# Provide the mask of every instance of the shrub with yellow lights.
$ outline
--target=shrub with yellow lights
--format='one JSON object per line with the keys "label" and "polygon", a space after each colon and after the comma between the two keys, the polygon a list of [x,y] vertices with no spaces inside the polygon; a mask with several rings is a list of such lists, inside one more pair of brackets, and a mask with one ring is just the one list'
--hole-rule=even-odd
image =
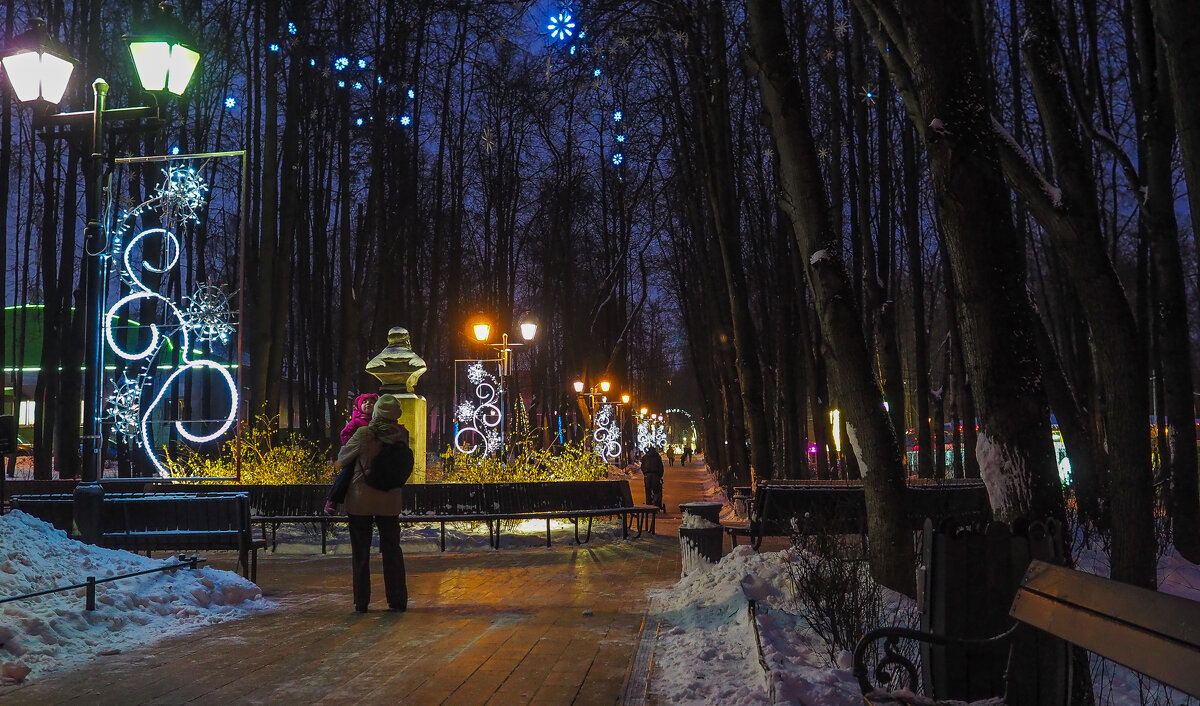
{"label": "shrub with yellow lights", "polygon": [[[280,431],[277,416],[258,415],[250,422],[241,424],[237,435],[228,437],[216,452],[206,453],[183,446],[173,452],[168,449],[165,456],[173,477],[233,477],[237,471],[237,455],[241,455],[241,484],[262,484],[331,483],[337,468],[326,459],[324,451],[319,445],[299,434],[290,434]],[[227,482],[236,482],[231,478]]]}
{"label": "shrub with yellow lights", "polygon": [[[470,455],[454,452],[444,459],[442,482],[453,483],[484,482],[551,481],[594,480],[606,478],[609,467],[595,454],[585,449],[581,443],[573,442],[553,450],[525,450],[508,462],[496,456]],[[518,448],[529,449],[529,444],[519,444]]]}

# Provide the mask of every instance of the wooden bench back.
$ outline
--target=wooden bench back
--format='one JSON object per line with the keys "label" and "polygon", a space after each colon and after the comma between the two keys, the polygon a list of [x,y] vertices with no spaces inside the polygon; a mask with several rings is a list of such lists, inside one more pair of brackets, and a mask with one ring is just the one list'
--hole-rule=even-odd
{"label": "wooden bench back", "polygon": [[404,492],[404,515],[468,515],[546,513],[625,508],[634,506],[628,481],[598,481],[523,482],[501,483],[463,483],[415,484],[406,486]]}
{"label": "wooden bench back", "polygon": [[1142,588],[1035,560],[1030,565],[1011,607],[1010,615],[1021,622],[1124,665],[1195,697],[1200,697],[1200,602]]}
{"label": "wooden bench back", "polygon": [[[802,534],[831,533],[863,533],[866,529],[866,506],[862,483],[785,482],[760,482],[755,490],[754,503],[751,515],[752,533],[777,536],[790,534],[793,517]],[[936,524],[946,518],[975,521],[987,520],[991,513],[985,486],[979,481],[960,481],[953,483],[924,484],[906,487],[906,513],[911,531],[922,531],[926,518],[933,518]]]}

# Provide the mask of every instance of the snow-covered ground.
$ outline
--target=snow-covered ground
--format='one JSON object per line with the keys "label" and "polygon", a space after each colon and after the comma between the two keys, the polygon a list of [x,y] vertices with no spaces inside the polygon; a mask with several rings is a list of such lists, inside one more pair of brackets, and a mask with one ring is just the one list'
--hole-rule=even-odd
{"label": "snow-covered ground", "polygon": [[[206,568],[155,573],[101,584],[96,587],[97,611],[85,611],[85,590],[81,588],[0,604],[0,700],[4,686],[75,665],[93,656],[117,653],[127,648],[149,644],[169,636],[272,608],[257,586],[232,572]],[[0,599],[83,582],[89,575],[100,579],[178,562],[173,559],[152,559],[121,550],[104,549],[69,539],[65,533],[18,510],[0,516]]]}
{"label": "snow-covered ground", "polygon": [[[810,628],[803,616],[809,607],[797,599],[787,570],[797,550],[757,553],[744,544],[722,557],[721,562],[692,569],[672,588],[652,593],[652,606],[643,640],[650,640],[654,651],[648,692],[658,703],[744,705],[754,704],[857,705],[863,701],[852,671],[852,654],[843,650],[831,660],[823,639]],[[1196,700],[1141,677],[1122,666],[1092,657],[1092,669],[1096,703],[1108,706],[1169,705],[1197,704]],[[1200,569],[1171,551],[1159,561],[1159,582],[1161,591],[1200,601]],[[916,605],[905,597],[882,588],[883,625],[914,625]],[[1078,558],[1078,569],[1108,576],[1107,559],[1099,552],[1085,549]]]}

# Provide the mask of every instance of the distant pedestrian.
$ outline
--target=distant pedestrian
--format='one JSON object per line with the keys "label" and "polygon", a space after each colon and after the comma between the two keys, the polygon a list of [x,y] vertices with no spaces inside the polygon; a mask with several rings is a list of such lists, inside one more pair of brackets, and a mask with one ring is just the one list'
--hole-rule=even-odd
{"label": "distant pedestrian", "polygon": [[673,446],[668,445],[665,450],[666,455],[668,460],[668,465],[673,466],[675,459],[675,451]]}
{"label": "distant pedestrian", "polygon": [[[381,472],[402,475],[405,480],[412,471],[413,456],[404,439],[404,431],[397,421],[401,413],[399,399],[387,393],[375,402],[370,423],[356,430],[339,453],[338,464],[344,469],[332,487],[325,508],[327,514],[334,514],[337,503],[344,502],[349,526],[352,554],[352,576],[353,598],[356,611],[366,613],[370,600],[371,587],[369,563],[373,529],[378,527],[383,567],[385,592],[390,611],[406,611],[408,599],[398,516],[403,508],[402,484],[387,490],[378,489],[376,479],[368,480],[367,471],[373,476]],[[387,460],[388,466],[380,470],[376,457]]]}
{"label": "distant pedestrian", "polygon": [[665,512],[665,507],[662,495],[664,469],[660,455],[654,447],[649,447],[641,459],[641,469],[644,479],[645,492],[647,504],[656,506]]}
{"label": "distant pedestrian", "polygon": [[690,444],[686,444],[683,449],[682,462],[685,465],[691,462],[693,450]]}
{"label": "distant pedestrian", "polygon": [[356,430],[366,426],[370,423],[374,404],[380,395],[373,393],[365,393],[356,397],[350,420],[340,432],[340,439],[343,446],[347,443]]}

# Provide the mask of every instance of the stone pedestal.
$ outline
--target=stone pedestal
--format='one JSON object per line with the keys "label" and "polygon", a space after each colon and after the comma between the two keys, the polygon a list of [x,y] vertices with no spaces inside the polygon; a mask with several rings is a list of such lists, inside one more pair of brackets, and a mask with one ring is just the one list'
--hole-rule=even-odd
{"label": "stone pedestal", "polygon": [[412,393],[399,392],[394,394],[400,402],[402,413],[400,420],[409,433],[409,445],[414,455],[414,468],[408,483],[426,483],[427,412],[427,402],[425,397]]}

